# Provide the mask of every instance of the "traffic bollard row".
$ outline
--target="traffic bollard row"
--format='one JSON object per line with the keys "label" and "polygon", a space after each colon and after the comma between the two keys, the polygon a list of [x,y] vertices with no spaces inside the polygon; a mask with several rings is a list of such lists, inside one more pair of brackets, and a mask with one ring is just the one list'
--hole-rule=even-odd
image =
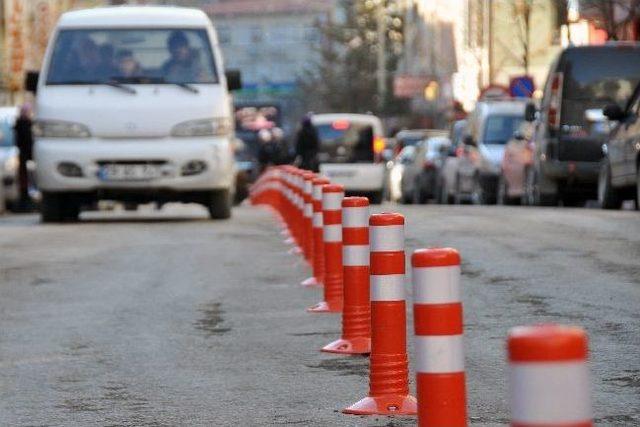
{"label": "traffic bollard row", "polygon": [[[419,426],[466,426],[468,422],[463,342],[463,318],[459,252],[450,248],[417,249],[411,257],[413,297],[414,341],[417,400],[409,392],[409,358],[407,352],[405,287],[404,216],[395,213],[369,214],[369,199],[362,197],[344,197],[344,188],[316,174],[290,166],[268,168],[251,188],[249,199],[252,204],[266,206],[272,210],[281,224],[288,243],[294,245],[293,253],[300,254],[312,268],[312,276],[302,282],[303,287],[323,287],[323,300],[308,311],[342,313],[342,333],[339,339],[323,347],[321,351],[340,354],[370,354],[369,394],[342,411],[347,414],[370,415],[417,415]],[[512,328],[507,339],[509,370],[509,393],[512,427],[542,426],[575,427],[592,426],[586,332],[579,328],[555,325],[539,325]]]}

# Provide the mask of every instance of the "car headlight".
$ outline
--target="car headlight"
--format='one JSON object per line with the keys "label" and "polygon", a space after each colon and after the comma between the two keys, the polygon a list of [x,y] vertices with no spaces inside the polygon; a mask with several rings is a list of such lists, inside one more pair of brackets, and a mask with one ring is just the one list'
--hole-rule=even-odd
{"label": "car headlight", "polygon": [[206,119],[193,120],[180,123],[174,126],[170,134],[175,137],[190,137],[213,136],[225,136],[231,133],[231,121],[227,118],[212,118]]}
{"label": "car headlight", "polygon": [[49,138],[87,138],[91,136],[91,134],[87,126],[79,123],[54,120],[39,120],[33,123],[33,134],[38,137]]}

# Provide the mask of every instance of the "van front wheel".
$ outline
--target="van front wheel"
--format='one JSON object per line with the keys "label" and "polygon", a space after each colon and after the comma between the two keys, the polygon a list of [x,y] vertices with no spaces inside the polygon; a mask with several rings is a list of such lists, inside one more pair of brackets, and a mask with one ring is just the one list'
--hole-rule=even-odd
{"label": "van front wheel", "polygon": [[210,217],[212,219],[227,219],[231,217],[232,201],[231,195],[229,190],[216,190],[211,192],[205,205],[209,211]]}

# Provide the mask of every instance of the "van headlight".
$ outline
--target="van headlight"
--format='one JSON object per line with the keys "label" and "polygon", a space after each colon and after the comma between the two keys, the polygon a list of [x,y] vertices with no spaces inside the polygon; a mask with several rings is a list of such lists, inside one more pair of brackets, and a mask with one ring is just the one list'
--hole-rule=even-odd
{"label": "van headlight", "polygon": [[170,134],[175,137],[191,137],[214,136],[225,136],[230,134],[231,130],[231,121],[227,118],[212,118],[206,119],[193,120],[180,123],[174,126]]}
{"label": "van headlight", "polygon": [[79,123],[54,120],[37,120],[33,126],[33,134],[38,137],[47,138],[87,138],[91,136],[91,134],[87,126]]}

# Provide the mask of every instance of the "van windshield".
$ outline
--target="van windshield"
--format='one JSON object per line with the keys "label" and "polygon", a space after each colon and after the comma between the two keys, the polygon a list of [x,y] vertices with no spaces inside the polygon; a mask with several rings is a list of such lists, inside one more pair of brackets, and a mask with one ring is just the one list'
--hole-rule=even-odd
{"label": "van windshield", "polygon": [[518,115],[492,115],[487,118],[485,126],[484,139],[484,144],[498,144],[505,145],[508,141],[519,128],[525,117]]}
{"label": "van windshield", "polygon": [[559,70],[564,73],[562,112],[561,116],[563,124],[584,126],[585,122],[584,110],[603,108],[606,104],[618,103],[623,109],[640,78],[640,48],[624,47],[604,47],[580,49],[565,52],[562,58]]}
{"label": "van windshield", "polygon": [[218,77],[207,32],[203,29],[75,29],[60,31],[56,39],[47,79],[47,85],[88,84],[98,84],[112,82],[147,84],[169,83],[174,84],[207,83],[218,83]]}
{"label": "van windshield", "polygon": [[319,161],[324,162],[346,163],[371,162],[374,158],[373,145],[374,133],[372,125],[366,122],[351,120],[336,120],[331,123],[315,124],[320,142],[319,153]]}

